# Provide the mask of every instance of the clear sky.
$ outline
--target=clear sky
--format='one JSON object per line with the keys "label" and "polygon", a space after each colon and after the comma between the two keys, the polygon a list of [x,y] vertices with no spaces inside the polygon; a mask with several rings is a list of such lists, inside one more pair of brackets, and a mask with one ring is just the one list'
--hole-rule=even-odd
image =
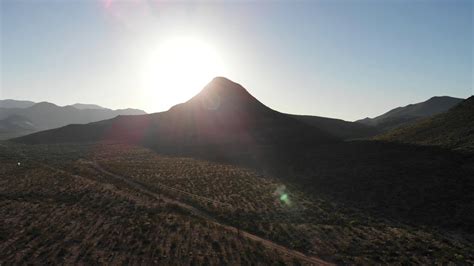
{"label": "clear sky", "polygon": [[353,120],[378,115],[394,107],[425,100],[436,95],[467,97],[473,94],[473,1],[449,0],[443,1],[399,0],[367,1],[358,0],[314,1],[205,1],[183,2],[144,0],[116,1],[112,0],[34,1],[17,1],[1,0],[1,99],[9,98],[39,101],[48,101],[61,105],[72,104],[77,102],[98,104],[110,108],[139,108],[149,112],[166,110],[173,105],[192,96],[213,76],[225,76],[243,85],[256,97],[270,107],[282,112],[317,115]]}

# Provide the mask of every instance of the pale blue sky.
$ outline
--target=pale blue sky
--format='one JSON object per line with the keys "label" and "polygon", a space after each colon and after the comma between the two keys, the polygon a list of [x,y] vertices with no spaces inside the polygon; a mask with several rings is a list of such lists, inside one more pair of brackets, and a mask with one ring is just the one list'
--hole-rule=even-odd
{"label": "pale blue sky", "polygon": [[473,95],[473,0],[420,1],[396,0],[374,1],[351,0],[327,1],[198,1],[175,4],[171,1],[135,0],[108,3],[94,0],[56,1],[15,1],[1,0],[1,83],[0,98],[26,99],[36,101],[48,101],[63,105],[79,102],[94,103],[111,108],[138,107],[148,112],[167,110],[172,104],[166,88],[156,88],[153,98],[141,82],[144,63],[156,47],[174,35],[192,35],[212,45],[218,53],[226,69],[215,75],[223,75],[241,84],[262,102],[279,111],[333,117],[351,120],[378,115],[394,107],[425,100],[435,95],[466,97]]}

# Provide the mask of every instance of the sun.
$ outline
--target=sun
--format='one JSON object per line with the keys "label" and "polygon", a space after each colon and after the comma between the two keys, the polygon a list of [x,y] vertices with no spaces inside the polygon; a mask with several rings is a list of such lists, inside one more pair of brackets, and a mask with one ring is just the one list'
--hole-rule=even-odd
{"label": "sun", "polygon": [[208,43],[198,38],[192,37],[174,37],[168,39],[157,46],[151,55],[147,58],[144,73],[144,87],[149,102],[153,104],[154,108],[163,110],[176,104],[181,103],[189,99],[196,94],[214,77],[222,75],[224,71],[222,62],[216,49]]}

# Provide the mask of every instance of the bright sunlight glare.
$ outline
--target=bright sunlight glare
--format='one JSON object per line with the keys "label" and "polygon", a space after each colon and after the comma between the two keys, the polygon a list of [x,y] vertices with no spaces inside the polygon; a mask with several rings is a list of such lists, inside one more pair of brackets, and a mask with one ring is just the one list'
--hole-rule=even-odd
{"label": "bright sunlight glare", "polygon": [[171,38],[159,45],[153,53],[148,57],[144,72],[144,89],[149,101],[157,108],[168,108],[179,103],[185,102],[199,92],[212,78],[223,74],[223,66],[220,58],[215,48],[209,44],[197,38],[189,37],[177,37]]}

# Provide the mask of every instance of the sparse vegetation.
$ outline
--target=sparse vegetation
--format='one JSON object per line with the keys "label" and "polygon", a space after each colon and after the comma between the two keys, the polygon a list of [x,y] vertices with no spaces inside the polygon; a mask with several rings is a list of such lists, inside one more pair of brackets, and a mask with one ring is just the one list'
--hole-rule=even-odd
{"label": "sparse vegetation", "polygon": [[[77,146],[56,146],[51,149],[35,147],[28,151],[24,146],[16,150],[10,145],[7,150],[3,145],[0,155],[0,240],[0,263],[28,264],[33,263],[46,264],[50,263],[123,264],[192,264],[196,265],[211,264],[251,264],[260,263],[271,264],[281,260],[291,264],[291,260],[265,248],[260,248],[257,242],[252,241],[225,230],[209,221],[191,215],[184,210],[163,200],[149,197],[86,167],[82,167],[80,161],[75,161],[84,150]],[[38,162],[47,154],[54,157],[55,152],[63,152],[68,148],[71,154],[77,154],[76,158],[66,156],[62,159],[55,158],[53,167]],[[76,164],[75,174],[70,174],[53,168],[61,166],[69,170]],[[17,152],[28,154],[26,158]],[[80,170],[83,175],[77,175]]]}
{"label": "sparse vegetation", "polygon": [[[310,255],[338,263],[392,263],[396,262],[413,263],[473,263],[472,242],[467,238],[453,236],[431,228],[405,224],[399,221],[385,219],[333,201],[321,194],[311,194],[288,180],[276,179],[244,168],[194,159],[159,155],[147,149],[127,145],[113,144],[16,146],[12,150],[25,154],[35,162],[39,161],[56,168],[63,169],[73,175],[52,174],[51,169],[33,166],[28,170],[28,159],[20,169],[9,155],[9,168],[4,168],[11,177],[3,182],[12,184],[3,191],[10,193],[10,198],[3,200],[2,210],[14,217],[25,217],[32,207],[33,216],[38,215],[34,210],[55,214],[51,217],[71,215],[61,221],[76,221],[86,228],[94,225],[93,220],[111,221],[110,227],[127,236],[127,248],[116,243],[120,238],[109,240],[109,231],[101,237],[97,237],[99,247],[107,251],[112,246],[118,249],[114,254],[144,262],[152,254],[164,254],[163,262],[170,258],[180,257],[187,252],[225,255],[222,261],[214,260],[209,263],[251,262],[261,255],[267,256],[269,262],[282,259],[255,243],[239,236],[239,232],[226,238],[222,230],[174,205],[166,203],[164,199],[153,199],[107,174],[109,172],[126,177],[145,186],[156,193],[193,206],[221,222]],[[80,246],[89,251],[76,258],[98,259],[97,248],[83,246],[85,239],[79,239]],[[20,213],[14,214],[12,198],[22,198],[27,204]],[[30,228],[29,235],[36,235],[49,228],[45,223]],[[183,260],[183,264],[206,263],[194,255]],[[36,203],[38,198],[52,198],[52,204]],[[167,239],[158,243],[153,234]],[[188,238],[197,233],[196,241],[190,242]],[[11,182],[14,176],[29,176]],[[89,212],[92,218],[78,217]],[[64,246],[62,251],[69,254],[71,250]],[[213,232],[212,237],[207,237],[206,233]],[[149,246],[160,247],[153,251]],[[148,223],[155,224],[151,229]],[[107,171],[102,173],[98,167]]]}
{"label": "sparse vegetation", "polygon": [[377,140],[401,142],[416,144],[440,146],[446,148],[460,150],[466,152],[474,152],[474,95],[467,99],[447,112],[433,117],[422,120],[415,124],[393,130],[377,137]]}

